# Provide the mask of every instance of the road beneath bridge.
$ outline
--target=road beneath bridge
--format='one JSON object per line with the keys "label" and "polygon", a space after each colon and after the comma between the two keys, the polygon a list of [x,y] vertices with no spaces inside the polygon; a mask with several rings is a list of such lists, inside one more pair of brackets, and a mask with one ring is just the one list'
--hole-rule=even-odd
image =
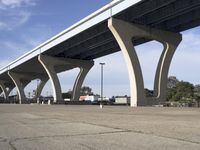
{"label": "road beneath bridge", "polygon": [[3,150],[54,150],[81,150],[79,149],[86,150],[134,150],[132,149],[141,150],[200,150],[200,109],[196,108],[158,108],[154,107],[132,108],[125,106],[111,107],[113,106],[106,106],[102,109],[97,106],[88,106],[40,105],[0,105],[0,149]]}

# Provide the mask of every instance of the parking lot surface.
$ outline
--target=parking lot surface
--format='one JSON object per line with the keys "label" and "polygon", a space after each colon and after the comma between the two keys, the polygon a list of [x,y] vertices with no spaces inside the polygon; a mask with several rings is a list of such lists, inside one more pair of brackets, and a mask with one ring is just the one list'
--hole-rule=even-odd
{"label": "parking lot surface", "polygon": [[143,107],[133,108],[126,106],[106,106],[102,109],[97,106],[89,105],[85,106],[71,105],[6,105],[2,104],[0,107],[0,150],[200,150],[200,109],[196,108],[173,108],[151,107]]}

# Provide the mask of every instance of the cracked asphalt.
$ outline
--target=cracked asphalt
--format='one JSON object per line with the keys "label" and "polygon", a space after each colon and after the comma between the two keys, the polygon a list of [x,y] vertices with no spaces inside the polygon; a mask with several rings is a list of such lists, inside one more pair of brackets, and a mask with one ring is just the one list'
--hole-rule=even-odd
{"label": "cracked asphalt", "polygon": [[4,105],[0,105],[0,150],[200,150],[200,109],[196,108],[172,108],[146,107],[132,108],[125,106],[106,106],[102,109],[97,106],[83,106],[61,105]]}

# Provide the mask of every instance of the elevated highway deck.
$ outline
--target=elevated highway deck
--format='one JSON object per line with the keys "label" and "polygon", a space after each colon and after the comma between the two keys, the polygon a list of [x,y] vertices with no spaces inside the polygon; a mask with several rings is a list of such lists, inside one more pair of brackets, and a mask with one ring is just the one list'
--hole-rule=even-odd
{"label": "elevated highway deck", "polygon": [[[196,27],[200,25],[200,0],[129,0],[116,0],[102,8],[55,36],[40,45],[8,65],[0,69],[0,80],[6,81],[6,84],[10,84],[14,87],[14,83],[8,74],[8,70],[9,71],[25,74],[28,76],[28,80],[33,80],[38,78],[41,76],[48,76],[44,68],[38,60],[38,55],[42,55],[54,57],[64,59],[71,59],[91,61],[98,58],[120,51],[121,48],[112,33],[108,27],[108,19],[112,17],[113,18],[121,20],[125,22],[138,24],[143,25],[161,30],[168,31],[175,33],[179,33],[186,30]],[[142,37],[137,38],[132,38],[132,42],[134,46],[142,44],[150,40]],[[71,66],[61,65],[55,69],[56,73],[62,72],[77,67],[75,66]],[[34,70],[32,67],[29,66],[34,66]]]}

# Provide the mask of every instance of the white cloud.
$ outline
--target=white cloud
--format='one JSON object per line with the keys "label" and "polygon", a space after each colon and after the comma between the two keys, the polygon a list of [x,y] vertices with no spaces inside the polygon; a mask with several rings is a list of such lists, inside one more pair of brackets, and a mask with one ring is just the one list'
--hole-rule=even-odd
{"label": "white cloud", "polygon": [[13,51],[16,51],[17,54],[20,55],[24,54],[28,49],[28,45],[27,44],[17,43],[8,41],[4,41],[6,42],[1,43],[5,48],[5,49]]}
{"label": "white cloud", "polygon": [[48,25],[40,24],[41,25],[37,25],[27,28],[27,29],[25,33],[26,34],[21,34],[20,36],[23,41],[28,45],[29,45],[30,49],[29,50],[32,48],[34,48],[44,42],[50,38],[54,35],[55,35],[55,31],[49,26]]}
{"label": "white cloud", "polygon": [[198,69],[200,64],[200,58],[199,60],[200,52],[200,48],[199,50],[200,44],[199,40],[200,38],[200,34],[199,36],[200,29],[199,27],[185,32],[183,32],[183,40],[177,50],[173,58],[170,70],[170,74],[177,76],[180,80],[183,80],[188,81],[194,84],[199,84],[200,82],[199,73],[200,75],[200,70]]}
{"label": "white cloud", "polygon": [[0,24],[0,30],[6,30],[8,31],[14,29],[23,25],[28,22],[29,18],[31,17],[31,13],[28,8],[35,5],[35,0],[0,0],[0,15],[1,19]]}
{"label": "white cloud", "polygon": [[2,29],[7,28],[7,24],[3,22],[0,22],[0,29]]}
{"label": "white cloud", "polygon": [[18,25],[22,25],[26,23],[29,19],[31,15],[31,13],[30,12],[22,11],[20,12],[19,13],[19,18],[16,19],[17,22],[18,20]]}
{"label": "white cloud", "polygon": [[19,11],[18,13],[12,14],[9,15],[9,19],[4,19],[3,22],[0,22],[0,30],[6,30],[8,31],[16,28],[23,25],[24,24],[28,21],[31,15],[31,13],[26,11]]}
{"label": "white cloud", "polygon": [[[1,56],[0,67],[1,69],[1,67],[5,67],[7,65],[12,61],[19,57],[29,50],[29,48],[28,50],[29,46],[27,44],[19,43],[11,41],[0,41],[1,49],[0,49],[3,53],[4,50],[4,55]],[[3,63],[2,64],[2,60],[3,62],[7,62],[7,64]]]}
{"label": "white cloud", "polygon": [[35,5],[35,4],[33,0],[1,0],[0,3],[0,9],[5,9],[3,10],[11,8],[13,9],[14,8],[18,8],[24,5],[25,6],[31,6]]}
{"label": "white cloud", "polygon": [[6,60],[1,59],[0,64],[0,69],[4,67],[10,63],[10,60],[8,59],[4,59]]}

